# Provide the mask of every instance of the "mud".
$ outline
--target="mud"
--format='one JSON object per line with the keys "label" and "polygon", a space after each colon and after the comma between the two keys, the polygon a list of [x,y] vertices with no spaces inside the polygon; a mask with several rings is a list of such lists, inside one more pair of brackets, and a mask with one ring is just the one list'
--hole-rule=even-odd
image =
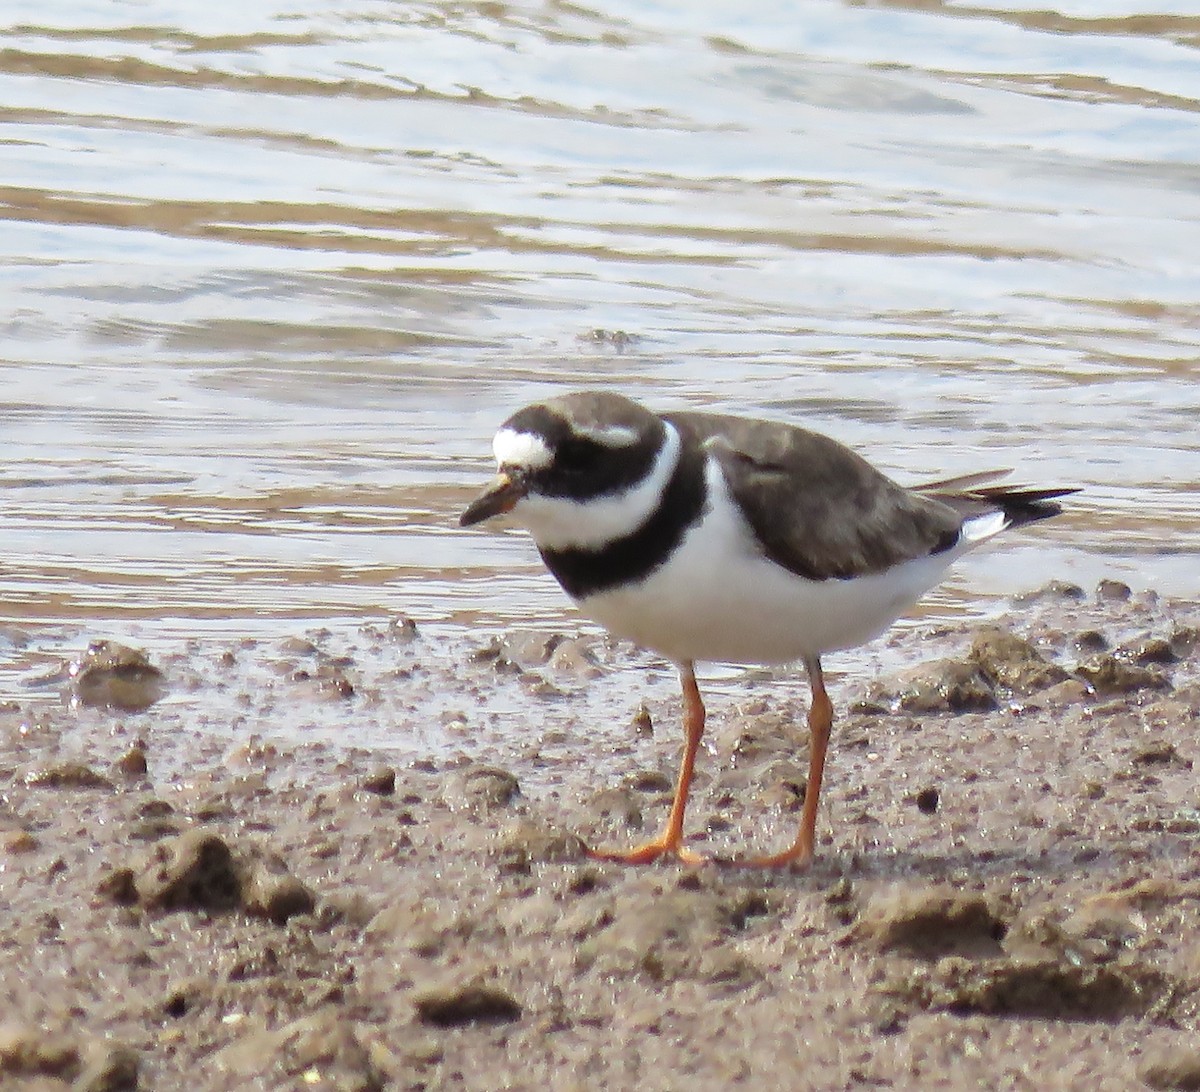
{"label": "mud", "polygon": [[[679,751],[671,672],[646,655],[591,635],[524,632],[448,641],[399,620],[350,635],[323,631],[215,650],[198,641],[155,662],[125,657],[101,671],[152,682],[155,704],[79,702],[66,671],[61,702],[39,691],[0,710],[0,1079],[3,1089],[189,1089],[1000,1088],[1200,1088],[1200,666],[1197,609],[1105,583],[1093,593],[1062,584],[1031,595],[988,626],[930,627],[890,639],[890,672],[835,681],[837,714],[816,865],[808,873],[600,864],[585,857],[584,844],[632,844],[664,819]],[[688,823],[695,849],[733,857],[790,840],[804,795],[806,689],[790,672],[751,672],[709,680],[710,730]],[[391,720],[404,740],[363,744],[354,726]],[[53,677],[32,633],[25,648],[31,680]],[[975,698],[951,700],[966,679]]]}

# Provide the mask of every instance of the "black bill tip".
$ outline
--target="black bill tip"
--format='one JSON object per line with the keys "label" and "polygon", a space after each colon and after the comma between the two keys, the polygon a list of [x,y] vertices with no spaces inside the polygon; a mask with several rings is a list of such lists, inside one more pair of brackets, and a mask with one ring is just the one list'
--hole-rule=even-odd
{"label": "black bill tip", "polygon": [[522,499],[526,492],[526,485],[520,477],[503,471],[494,480],[489,487],[462,512],[459,522],[462,527],[472,526],[510,510]]}

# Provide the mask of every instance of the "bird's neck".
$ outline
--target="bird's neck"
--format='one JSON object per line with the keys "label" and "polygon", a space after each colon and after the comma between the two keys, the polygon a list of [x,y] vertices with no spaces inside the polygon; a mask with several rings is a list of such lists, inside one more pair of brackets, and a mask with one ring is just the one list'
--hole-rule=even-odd
{"label": "bird's neck", "polygon": [[705,478],[705,454],[701,449],[683,446],[674,428],[668,427],[671,472],[664,477],[660,473],[664,460],[656,460],[655,469],[638,490],[645,489],[654,502],[643,507],[640,522],[627,521],[619,534],[594,541],[549,545],[534,536],[543,560],[567,593],[578,600],[618,586],[641,581],[663,564],[680,543],[690,528],[701,519],[708,500]]}

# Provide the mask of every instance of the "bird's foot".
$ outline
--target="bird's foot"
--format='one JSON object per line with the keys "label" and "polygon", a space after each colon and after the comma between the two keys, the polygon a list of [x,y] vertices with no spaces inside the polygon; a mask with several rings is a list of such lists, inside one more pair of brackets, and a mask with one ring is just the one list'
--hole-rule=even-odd
{"label": "bird's foot", "polygon": [[628,864],[647,864],[667,855],[673,855],[684,865],[699,866],[709,863],[711,859],[684,846],[680,840],[659,838],[628,850],[615,850],[587,847],[585,851],[587,856],[593,859]]}
{"label": "bird's foot", "polygon": [[808,871],[812,866],[814,859],[812,847],[797,845],[778,853],[737,859],[717,858],[715,862],[724,867],[741,868],[765,868],[788,869],[799,872]]}

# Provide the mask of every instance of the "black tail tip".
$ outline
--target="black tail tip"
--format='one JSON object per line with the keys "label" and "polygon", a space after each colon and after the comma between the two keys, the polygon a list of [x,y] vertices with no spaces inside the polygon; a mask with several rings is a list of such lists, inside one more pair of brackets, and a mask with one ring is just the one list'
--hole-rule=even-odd
{"label": "black tail tip", "polygon": [[1063,507],[1056,500],[1081,492],[1080,487],[1053,487],[1049,488],[1016,488],[1004,490],[997,489],[981,491],[992,495],[987,498],[999,506],[1010,524],[1014,527],[1054,517],[1062,513]]}

